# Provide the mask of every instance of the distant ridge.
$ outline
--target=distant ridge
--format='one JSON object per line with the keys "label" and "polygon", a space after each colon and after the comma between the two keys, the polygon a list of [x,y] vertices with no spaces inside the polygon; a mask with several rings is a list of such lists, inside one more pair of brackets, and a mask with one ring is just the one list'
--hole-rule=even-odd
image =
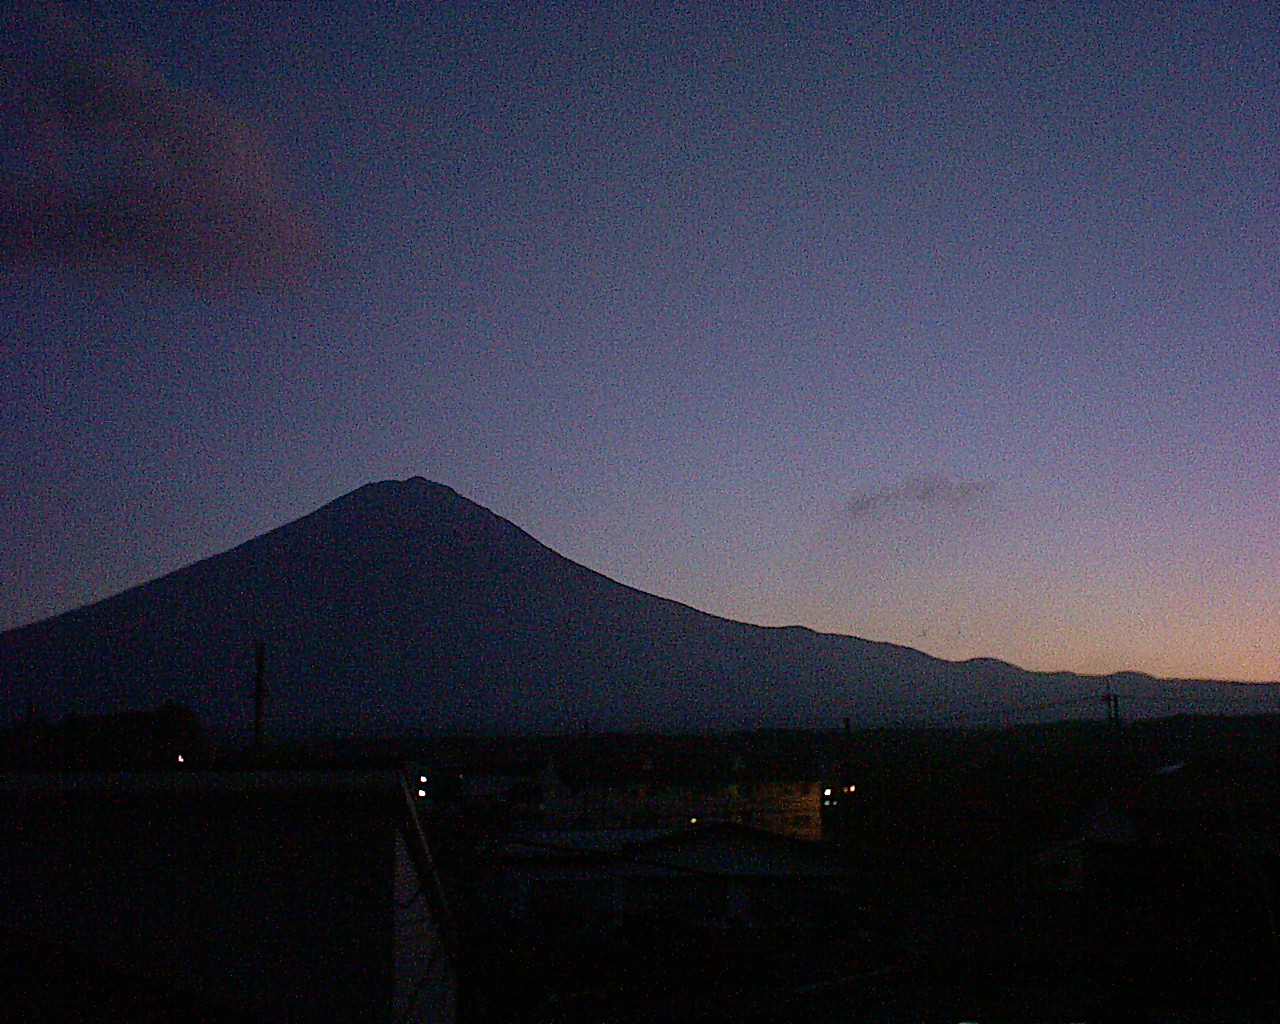
{"label": "distant ridge", "polygon": [[1280,711],[1280,686],[1159,680],[1133,672],[1106,678],[1029,672],[991,658],[949,663],[906,647],[792,627],[763,627],[734,622],[626,586],[562,557],[511,523],[441,484],[416,478],[368,484],[293,522],[229,550],[97,603],[0,635],[0,667],[11,721],[33,705],[44,717],[155,706],[167,699],[182,701],[215,726],[232,726],[249,721],[254,642],[266,643],[270,723],[277,734],[482,731],[519,732],[634,728],[676,730],[832,725],[847,715],[860,724],[1000,724],[1012,714],[1035,717],[1037,706],[1081,699],[1077,716],[1101,714],[1086,699],[1109,683],[1122,697],[1127,715]]}

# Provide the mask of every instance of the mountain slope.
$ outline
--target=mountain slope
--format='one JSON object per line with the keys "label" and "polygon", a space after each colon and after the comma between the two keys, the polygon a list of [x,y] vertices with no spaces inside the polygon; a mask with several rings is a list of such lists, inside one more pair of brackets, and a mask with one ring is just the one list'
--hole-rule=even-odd
{"label": "mountain slope", "polygon": [[[998,661],[944,662],[908,648],[793,628],[767,628],[733,622],[624,586],[558,555],[513,525],[439,484],[417,479],[369,484],[298,520],[221,554],[92,605],[0,636],[0,669],[13,715],[24,713],[29,701],[46,717],[182,700],[211,722],[228,725],[249,721],[255,639],[266,643],[272,727],[281,733],[484,729],[502,731],[638,728],[689,729],[832,723],[847,715],[866,725],[904,721],[999,722],[1009,707],[1070,699],[1099,690],[1097,679],[1030,673]],[[1154,711],[1275,709],[1278,688],[1164,683],[1125,675],[1113,681],[1134,705],[1156,701]]]}

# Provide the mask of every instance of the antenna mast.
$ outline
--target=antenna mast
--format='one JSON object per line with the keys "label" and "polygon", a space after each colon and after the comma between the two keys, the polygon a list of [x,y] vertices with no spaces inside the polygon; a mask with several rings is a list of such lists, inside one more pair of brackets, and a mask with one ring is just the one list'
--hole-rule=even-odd
{"label": "antenna mast", "polygon": [[265,708],[267,697],[267,691],[265,673],[265,644],[259,639],[255,644],[255,676],[254,699],[254,748],[260,751],[263,745]]}
{"label": "antenna mast", "polygon": [[1119,731],[1121,724],[1118,694],[1114,693],[1108,681],[1106,693],[1103,696],[1103,700],[1106,707],[1107,717],[1107,721]]}

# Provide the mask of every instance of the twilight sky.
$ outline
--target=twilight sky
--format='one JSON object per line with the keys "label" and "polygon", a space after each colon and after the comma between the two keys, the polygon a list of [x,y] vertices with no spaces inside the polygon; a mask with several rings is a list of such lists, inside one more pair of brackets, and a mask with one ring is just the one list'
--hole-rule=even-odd
{"label": "twilight sky", "polygon": [[238,544],[371,480],[420,475],[449,484],[567,556],[624,582],[728,617],[898,641],[947,658],[994,656],[1032,668],[1280,680],[1280,18],[1272,4],[1082,5],[866,5],[839,14],[815,7],[687,5],[652,13],[621,5],[239,5],[105,4],[19,7],[0,29],[0,629],[61,612]]}

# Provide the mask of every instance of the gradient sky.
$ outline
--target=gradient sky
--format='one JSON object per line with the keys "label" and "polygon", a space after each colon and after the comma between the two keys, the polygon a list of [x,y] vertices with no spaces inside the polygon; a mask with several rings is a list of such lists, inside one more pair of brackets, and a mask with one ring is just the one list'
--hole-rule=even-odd
{"label": "gradient sky", "polygon": [[23,6],[0,30],[0,628],[20,625],[103,597],[277,527],[370,480],[420,475],[449,484],[569,557],[631,585],[734,618],[895,640],[947,658],[994,656],[1031,668],[1280,680],[1280,18],[1272,4],[1082,5],[887,5],[837,13],[810,7],[444,5],[254,4]]}

